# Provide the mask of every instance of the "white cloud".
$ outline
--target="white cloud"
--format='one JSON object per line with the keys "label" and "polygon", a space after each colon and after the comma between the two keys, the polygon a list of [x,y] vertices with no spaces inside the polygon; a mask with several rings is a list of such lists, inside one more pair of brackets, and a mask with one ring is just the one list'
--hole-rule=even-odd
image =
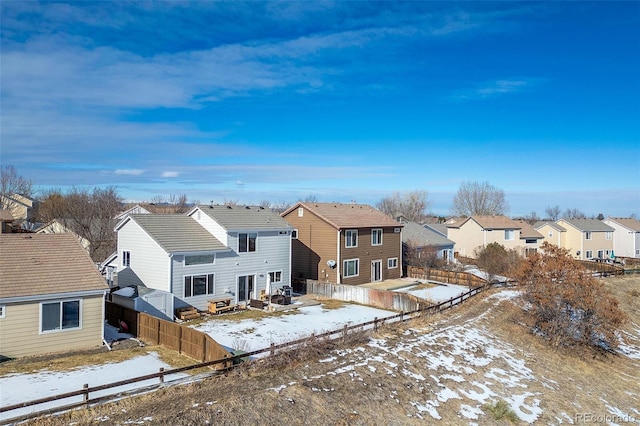
{"label": "white cloud", "polygon": [[179,176],[179,173],[175,171],[164,171],[166,172],[162,172],[161,176],[164,178],[174,178]]}
{"label": "white cloud", "polygon": [[139,169],[118,169],[113,172],[117,175],[138,176],[143,174],[145,170]]}
{"label": "white cloud", "polygon": [[453,99],[459,101],[484,99],[523,91],[535,84],[536,80],[534,79],[500,79],[492,81],[486,82],[479,84],[474,88],[468,89],[464,89],[454,94]]}

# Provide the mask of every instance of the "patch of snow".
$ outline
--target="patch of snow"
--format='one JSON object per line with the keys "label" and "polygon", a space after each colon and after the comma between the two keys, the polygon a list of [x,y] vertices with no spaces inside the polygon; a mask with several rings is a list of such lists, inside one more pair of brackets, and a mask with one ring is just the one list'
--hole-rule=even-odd
{"label": "patch of snow", "polygon": [[446,402],[450,399],[461,399],[458,393],[452,390],[445,386],[437,395],[437,399],[442,402]]}
{"label": "patch of snow", "polygon": [[481,409],[477,406],[473,407],[467,404],[461,404],[460,406],[460,410],[459,414],[464,417],[468,419],[478,420],[479,416],[484,414]]}
{"label": "patch of snow", "polygon": [[436,408],[439,404],[436,402],[431,401],[427,401],[426,405],[423,405],[419,403],[415,402],[411,402],[411,404],[417,408],[419,412],[419,413],[426,412],[432,417],[437,420],[443,419],[442,418],[439,414]]}
{"label": "patch of snow", "polygon": [[499,301],[507,300],[511,300],[517,298],[522,294],[520,290],[503,290],[501,291],[493,294],[488,297],[488,299],[496,299]]}
{"label": "patch of snow", "polygon": [[412,286],[398,289],[393,291],[408,293],[420,298],[423,299],[429,300],[436,303],[447,301],[469,291],[469,287],[452,284],[448,284],[444,285],[437,285],[433,287],[420,289],[416,289],[417,286]]}

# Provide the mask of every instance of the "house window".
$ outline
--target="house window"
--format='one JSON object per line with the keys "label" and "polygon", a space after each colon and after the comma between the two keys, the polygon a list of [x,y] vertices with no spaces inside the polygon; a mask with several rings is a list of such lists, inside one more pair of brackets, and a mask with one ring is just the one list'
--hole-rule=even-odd
{"label": "house window", "polygon": [[640,255],[640,249],[636,249],[635,253],[636,257],[639,257]]}
{"label": "house window", "polygon": [[282,282],[282,271],[277,271],[273,272],[269,272],[270,282],[273,284]]}
{"label": "house window", "polygon": [[590,259],[593,258],[593,254],[592,250],[587,250],[585,253],[585,257],[586,259]]}
{"label": "house window", "polygon": [[611,240],[612,238],[612,236],[613,232],[611,231],[607,231],[605,234],[605,239],[607,240]]}
{"label": "house window", "polygon": [[305,210],[301,207],[299,208],[298,209],[298,217],[303,217],[304,211]]}
{"label": "house window", "polygon": [[604,258],[604,251],[602,250],[598,250],[597,253],[597,257],[601,259]]}
{"label": "house window", "polygon": [[294,239],[298,239],[298,231],[297,229],[293,229],[291,233],[291,238]]}
{"label": "house window", "polygon": [[5,318],[6,312],[6,307],[4,305],[0,305],[0,318]]}
{"label": "house window", "polygon": [[131,256],[130,251],[123,251],[122,254],[122,266],[127,267],[131,266],[130,265],[130,260]]}
{"label": "house window", "polygon": [[585,234],[585,239],[587,240],[591,240],[592,236],[590,231],[586,231]]}
{"label": "house window", "polygon": [[538,241],[535,239],[525,239],[525,243],[528,244],[534,244]]}
{"label": "house window", "polygon": [[184,260],[184,266],[198,265],[207,264],[211,264],[215,263],[215,254],[209,254],[205,255],[185,255]]}
{"label": "house window", "polygon": [[372,231],[371,238],[372,236],[371,245],[373,246],[382,245],[382,241],[383,231],[382,229],[373,229]]}
{"label": "house window", "polygon": [[239,233],[238,250],[240,252],[256,252],[256,247],[257,233]]}
{"label": "house window", "polygon": [[205,275],[184,276],[184,296],[185,298],[189,297],[214,294],[214,274],[209,274]]}
{"label": "house window", "polygon": [[359,274],[359,259],[350,259],[344,261],[344,273],[343,275],[345,278],[350,277],[358,276]]}
{"label": "house window", "polygon": [[505,240],[509,241],[515,239],[515,231],[511,229],[507,229],[506,231],[505,229]]}
{"label": "house window", "polygon": [[358,234],[358,230],[346,230],[345,233],[345,247],[357,247]]}
{"label": "house window", "polygon": [[553,232],[551,231],[548,232],[548,237],[551,237],[549,238],[553,237]]}
{"label": "house window", "polygon": [[61,301],[41,303],[40,307],[41,325],[41,332],[46,332],[60,330],[76,329],[80,328],[80,300],[69,300],[67,301]]}
{"label": "house window", "polygon": [[388,269],[393,269],[398,267],[398,258],[389,258],[388,261]]}

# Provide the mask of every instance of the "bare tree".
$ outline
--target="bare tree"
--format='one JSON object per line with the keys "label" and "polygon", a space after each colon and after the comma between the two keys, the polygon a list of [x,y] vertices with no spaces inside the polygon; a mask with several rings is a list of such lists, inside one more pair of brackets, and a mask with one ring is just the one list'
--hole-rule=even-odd
{"label": "bare tree", "polygon": [[454,215],[468,217],[475,215],[503,215],[507,212],[509,207],[503,191],[493,186],[487,182],[463,182],[454,197],[452,209]]}
{"label": "bare tree", "polygon": [[115,222],[114,218],[121,210],[121,200],[114,187],[102,188],[97,187],[92,190],[73,188],[60,200],[60,194],[54,194],[43,201],[45,211],[51,211],[47,214],[61,214],[57,218],[64,226],[90,242],[89,255],[96,261],[100,261],[116,249],[116,236],[114,230]]}
{"label": "bare tree", "polygon": [[15,218],[19,205],[19,196],[28,197],[32,197],[33,193],[33,183],[29,180],[19,175],[17,171],[13,165],[2,165],[0,168],[0,208],[3,209],[9,210]]}
{"label": "bare tree", "polygon": [[546,207],[545,212],[547,218],[553,221],[560,219],[562,213],[560,207],[557,205],[554,206],[550,206]]}
{"label": "bare tree", "polygon": [[525,216],[524,219],[526,222],[532,225],[539,221],[540,219],[536,212],[534,211],[532,211],[532,212]]}
{"label": "bare tree", "polygon": [[587,347],[597,349],[615,349],[618,344],[618,330],[626,320],[626,316],[602,280],[595,279],[592,274],[572,258],[568,250],[548,243],[544,241],[541,252],[529,256],[522,264],[515,277],[523,288],[523,295],[528,305],[527,311],[523,314],[524,320],[536,334],[544,336],[556,347]]}
{"label": "bare tree", "polygon": [[430,203],[427,196],[427,191],[421,190],[416,190],[408,192],[395,192],[390,196],[384,198],[378,202],[376,206],[378,210],[396,219],[401,217],[409,221],[415,222],[420,224],[424,223],[428,215],[427,211],[430,207]]}
{"label": "bare tree", "polygon": [[51,221],[65,217],[66,213],[66,201],[65,196],[59,188],[51,189],[42,192],[40,196],[40,201],[38,206],[36,220],[42,222],[47,223]]}
{"label": "bare tree", "polygon": [[572,219],[582,219],[586,218],[586,214],[580,210],[576,208],[567,208],[563,214],[564,219],[565,218]]}

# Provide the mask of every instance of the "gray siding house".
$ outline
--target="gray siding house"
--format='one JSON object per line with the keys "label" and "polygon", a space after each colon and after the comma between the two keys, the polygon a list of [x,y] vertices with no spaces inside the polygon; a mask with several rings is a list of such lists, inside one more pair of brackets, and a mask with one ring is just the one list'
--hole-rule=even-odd
{"label": "gray siding house", "polygon": [[186,214],[172,215],[140,214],[129,215],[119,223],[116,229],[118,236],[118,287],[143,284],[145,287],[171,293],[175,299],[172,303],[174,309],[186,306],[192,306],[207,311],[209,300],[227,298],[236,304],[245,304],[251,299],[258,299],[265,295],[268,279],[271,285],[271,294],[279,286],[290,284],[291,227],[274,212],[258,207],[236,206],[196,206]]}

